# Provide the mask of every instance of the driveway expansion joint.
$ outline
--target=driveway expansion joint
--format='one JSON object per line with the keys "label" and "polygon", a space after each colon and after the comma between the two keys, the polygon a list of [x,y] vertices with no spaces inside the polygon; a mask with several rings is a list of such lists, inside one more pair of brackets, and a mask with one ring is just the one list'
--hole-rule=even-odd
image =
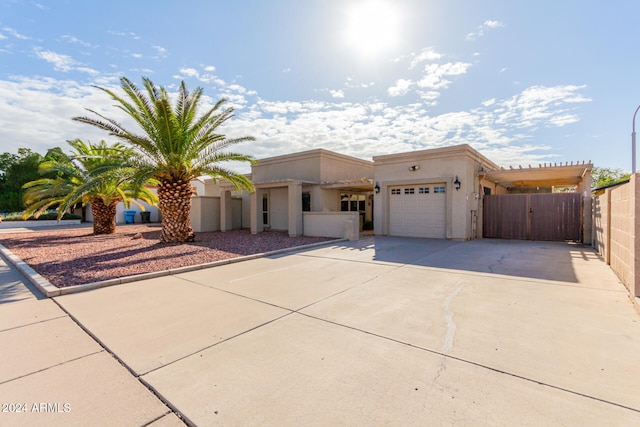
{"label": "driveway expansion joint", "polygon": [[86,358],[104,352],[104,350],[97,351],[86,354],[70,359],[64,361],[38,370],[27,373],[11,379],[0,382],[0,385],[8,383],[36,374],[47,371],[54,368],[68,364],[72,362]]}
{"label": "driveway expansion joint", "polygon": [[434,354],[449,359],[455,360],[459,362],[477,367],[532,383],[589,399],[635,412],[640,414],[640,407],[636,408],[615,402],[563,387],[554,385],[549,383],[489,366],[484,364],[448,354],[432,349],[414,344],[361,329],[304,313],[297,313],[306,317],[348,329],[393,342],[409,347]]}
{"label": "driveway expansion joint", "polygon": [[[165,406],[172,412],[174,412],[168,401],[159,397],[159,395],[144,382],[140,378],[131,367],[130,367],[114,352],[101,340],[86,327],[74,316],[54,298],[50,298],[71,320],[97,343],[102,349],[102,350],[93,354],[104,352],[108,354],[125,369],[131,375],[150,392]],[[177,416],[182,419],[180,413],[176,412]]]}

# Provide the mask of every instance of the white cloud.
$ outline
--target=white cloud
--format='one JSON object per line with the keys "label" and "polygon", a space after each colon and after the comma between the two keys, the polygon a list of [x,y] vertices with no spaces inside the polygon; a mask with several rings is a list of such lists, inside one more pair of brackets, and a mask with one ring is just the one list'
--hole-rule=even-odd
{"label": "white cloud", "polygon": [[475,32],[469,33],[466,37],[467,40],[472,41],[476,40],[476,39],[485,35],[486,31],[490,29],[494,29],[504,27],[504,25],[502,22],[494,20],[487,20],[482,24],[481,24]]}
{"label": "white cloud", "polygon": [[[465,143],[471,144],[497,163],[502,165],[542,161],[549,149],[545,144],[531,142],[536,130],[541,127],[564,127],[576,122],[580,117],[578,106],[591,100],[583,94],[585,86],[569,85],[549,87],[533,86],[506,98],[492,98],[467,111],[451,111],[436,115],[427,109],[443,95],[438,91],[427,88],[415,90],[422,102],[393,105],[377,100],[362,102],[345,102],[338,98],[331,101],[272,101],[259,98],[255,92],[237,83],[227,84],[216,77],[212,82],[215,90],[205,86],[205,103],[210,106],[220,95],[229,99],[229,105],[238,108],[235,118],[224,125],[225,133],[232,137],[250,135],[257,137],[257,142],[241,146],[238,150],[261,158],[314,148],[323,148],[362,158],[383,154]],[[30,147],[39,152],[55,146],[65,146],[65,140],[79,137],[91,140],[109,139],[108,135],[91,127],[70,121],[71,116],[85,115],[84,107],[89,107],[127,124],[127,118],[113,106],[110,98],[94,88],[71,81],[48,78],[0,80],[0,127],[3,141],[9,141],[3,150],[15,152],[18,147]],[[186,67],[178,71],[182,77],[200,80],[205,76],[198,69]],[[119,90],[113,76],[100,75],[94,82],[101,81],[101,86]],[[395,84],[397,92],[416,83],[407,80]],[[467,68],[451,66],[445,69],[454,75]]]}
{"label": "white cloud", "polygon": [[499,21],[493,20],[486,20],[483,25],[487,28],[497,28],[502,27],[505,25]]}
{"label": "white cloud", "polygon": [[20,33],[14,29],[10,27],[4,27],[3,26],[2,31],[14,37],[15,38],[22,40],[31,40],[31,37],[26,36]]}
{"label": "white cloud", "polygon": [[92,44],[79,39],[73,36],[67,35],[63,35],[59,37],[61,40],[66,42],[68,43],[81,45],[81,46],[93,48],[98,46],[96,46],[92,45]]}
{"label": "white cloud", "polygon": [[470,63],[456,62],[457,63],[433,64],[426,65],[424,71],[425,73],[422,79],[417,82],[417,84],[420,88],[441,89],[447,88],[452,82],[445,77],[450,76],[455,76],[465,74],[471,65]]}
{"label": "white cloud", "polygon": [[579,117],[573,112],[574,104],[590,102],[592,100],[579,93],[587,86],[565,85],[552,87],[538,86],[533,86],[508,99],[495,103],[495,117],[496,123],[501,124],[509,123],[513,128],[536,128],[540,126],[563,126],[578,121]]}
{"label": "white cloud", "polygon": [[158,57],[162,58],[166,58],[168,54],[168,50],[158,45],[155,45],[151,47],[156,51]]}
{"label": "white cloud", "polygon": [[430,106],[434,106],[438,104],[437,103],[436,100],[440,98],[441,94],[440,92],[436,91],[429,91],[419,90],[418,93],[420,97],[426,105]]}
{"label": "white cloud", "polygon": [[330,93],[333,98],[344,98],[344,91],[342,90],[330,90]]}
{"label": "white cloud", "polygon": [[181,68],[179,71],[180,74],[187,77],[193,77],[197,78],[199,77],[199,73],[196,69],[192,68]]}
{"label": "white cloud", "polygon": [[133,39],[134,40],[140,40],[141,38],[142,37],[133,32],[127,32],[110,30],[109,29],[108,34],[109,34],[121,37],[129,37]]}
{"label": "white cloud", "polygon": [[94,69],[87,67],[77,67],[76,70],[80,72],[88,74],[92,76],[97,76],[101,73],[100,72]]}
{"label": "white cloud", "polygon": [[393,97],[406,95],[413,84],[411,80],[404,79],[400,79],[395,82],[395,85],[387,89],[387,92],[389,96]]}
{"label": "white cloud", "polygon": [[53,64],[55,70],[65,72],[71,71],[76,63],[70,56],[56,53],[52,51],[45,51],[37,49],[35,53],[39,58],[44,60],[49,63]]}
{"label": "white cloud", "polygon": [[13,81],[0,80],[0,126],[4,138],[9,136],[11,140],[3,150],[14,152],[20,147],[29,147],[43,155],[47,149],[58,146],[66,149],[66,140],[80,138],[96,141],[108,139],[108,135],[88,126],[72,121],[72,117],[86,114],[85,107],[109,112],[115,118],[123,118],[111,107],[112,101],[97,89],[69,80],[59,80],[51,78],[21,78]]}
{"label": "white cloud", "polygon": [[438,60],[442,58],[442,54],[439,53],[429,47],[424,49],[418,54],[412,55],[413,57],[410,64],[410,69],[414,68],[417,65],[422,62],[429,61],[434,61]]}
{"label": "white cloud", "polygon": [[367,88],[375,85],[375,82],[370,81],[368,82],[356,82],[353,78],[349,77],[348,77],[346,82],[345,83],[345,87],[350,88]]}

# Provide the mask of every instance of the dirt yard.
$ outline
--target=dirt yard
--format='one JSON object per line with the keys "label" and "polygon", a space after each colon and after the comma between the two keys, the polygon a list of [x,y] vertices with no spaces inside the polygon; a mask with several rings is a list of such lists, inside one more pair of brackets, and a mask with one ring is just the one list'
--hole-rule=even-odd
{"label": "dirt yard", "polygon": [[[15,233],[6,230],[0,236],[0,243],[28,264],[58,288],[133,275],[195,265],[325,241],[333,239],[318,237],[289,237],[286,232],[269,231],[253,235],[248,231],[208,232],[196,233],[196,242],[184,244],[159,244],[160,225],[131,225],[118,227],[115,234],[94,236],[91,228],[53,229],[39,231]],[[133,238],[139,232],[143,238]]]}

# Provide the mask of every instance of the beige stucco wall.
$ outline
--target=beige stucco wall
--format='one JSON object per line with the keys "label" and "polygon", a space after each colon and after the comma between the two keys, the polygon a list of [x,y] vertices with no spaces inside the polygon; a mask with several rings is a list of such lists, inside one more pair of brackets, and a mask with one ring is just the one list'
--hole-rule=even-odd
{"label": "beige stucco wall", "polygon": [[254,183],[261,183],[285,180],[298,180],[316,183],[331,182],[342,180],[353,180],[372,177],[373,167],[372,162],[347,156],[321,149],[307,151],[269,158],[260,160],[257,165],[252,166],[252,179]]}
{"label": "beige stucco wall", "polygon": [[[428,184],[444,182],[446,186],[446,238],[451,239],[466,240],[475,238],[480,235],[478,216],[481,209],[482,188],[477,176],[481,169],[492,170],[498,167],[469,146],[463,145],[391,155],[374,157],[374,180],[381,188],[380,192],[374,195],[374,233],[385,235],[389,233],[389,186],[404,185]],[[456,175],[461,183],[461,190],[455,190],[453,185]],[[417,170],[411,171],[410,166],[418,166]]]}
{"label": "beige stucco wall", "polygon": [[[125,224],[124,210],[132,210],[140,213],[143,210],[139,206],[134,203],[131,203],[130,208],[126,209],[123,202],[119,202],[116,207],[116,224]],[[144,211],[150,213],[150,221],[154,223],[160,222],[161,216],[158,207],[150,205],[140,200],[136,201],[144,207]],[[88,204],[86,208],[86,222],[93,222],[93,218],[91,204]],[[141,223],[141,217],[137,212],[134,219],[134,223]],[[73,212],[76,213],[81,214],[81,208]]]}
{"label": "beige stucco wall", "polygon": [[290,235],[303,234],[302,193],[309,193],[311,197],[311,212],[340,211],[340,188],[325,188],[323,187],[340,186],[346,182],[366,180],[373,176],[373,162],[320,149],[304,151],[260,160],[257,165],[252,166],[251,178],[257,189],[255,196],[243,193],[243,218],[243,224],[247,219],[251,226],[252,232],[262,232],[262,195],[266,193],[269,198],[269,228],[276,230],[289,230]]}
{"label": "beige stucco wall", "polygon": [[356,212],[303,212],[304,232],[304,236],[311,236],[345,238],[356,241],[359,237],[359,214]]}
{"label": "beige stucco wall", "polygon": [[190,215],[191,226],[195,232],[201,232],[218,231],[220,228],[220,197],[198,196],[194,196],[192,199],[192,203]]}
{"label": "beige stucco wall", "polygon": [[267,190],[269,197],[269,212],[270,216],[269,221],[270,228],[274,230],[288,230],[288,191],[287,187],[281,187],[277,188],[274,188]]}
{"label": "beige stucco wall", "polygon": [[595,197],[594,206],[593,246],[605,259],[610,265],[613,270],[627,287],[632,295],[640,297],[640,262],[637,257],[640,252],[640,224],[638,220],[640,213],[640,173],[632,176],[630,182],[607,190],[603,195]]}

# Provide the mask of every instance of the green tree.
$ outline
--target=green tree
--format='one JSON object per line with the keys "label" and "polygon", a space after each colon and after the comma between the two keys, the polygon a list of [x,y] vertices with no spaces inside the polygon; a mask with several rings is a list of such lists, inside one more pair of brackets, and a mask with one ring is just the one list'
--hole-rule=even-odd
{"label": "green tree", "polygon": [[75,116],[74,120],[92,125],[108,132],[122,141],[129,143],[139,154],[137,181],[143,181],[152,178],[158,181],[159,208],[162,214],[161,242],[182,242],[193,240],[195,236],[190,224],[191,198],[194,192],[190,182],[193,178],[204,175],[228,180],[238,189],[253,190],[253,185],[246,177],[223,166],[226,161],[254,162],[253,157],[239,153],[224,151],[229,147],[241,142],[255,140],[251,137],[229,138],[219,132],[218,128],[233,116],[233,108],[223,108],[225,100],[221,100],[201,115],[196,114],[202,100],[203,88],[197,88],[190,93],[183,80],[179,88],[176,101],[173,106],[165,88],[156,86],[147,78],[143,78],[144,90],[137,88],[133,82],[124,77],[119,80],[126,96],[122,97],[107,89],[98,87],[117,102],[117,107],[129,115],[140,126],[137,131],[128,130],[117,122],[89,109],[97,118]]}
{"label": "green tree", "polygon": [[47,177],[32,181],[24,185],[26,191],[24,200],[27,207],[23,215],[26,219],[31,215],[38,216],[47,210],[53,208],[58,208],[58,220],[62,217],[65,211],[76,204],[91,204],[94,219],[93,228],[94,234],[112,234],[116,228],[115,220],[117,204],[123,200],[126,204],[135,203],[145,210],[135,199],[139,199],[150,204],[157,204],[157,198],[144,184],[144,180],[137,184],[133,180],[135,172],[131,162],[134,152],[121,144],[107,145],[103,140],[98,144],[87,144],[78,139],[69,142],[72,148],[72,155],[68,156],[60,150],[50,151],[51,159],[41,163],[38,169],[40,174]]}
{"label": "green tree", "polygon": [[41,155],[27,148],[19,148],[17,154],[6,153],[0,154],[0,211],[5,212],[18,212],[24,210],[22,187],[25,183],[38,178],[38,165],[44,159]]}
{"label": "green tree", "polygon": [[608,168],[602,167],[594,167],[592,171],[592,189],[600,188],[628,180],[632,174],[626,172],[621,169]]}

